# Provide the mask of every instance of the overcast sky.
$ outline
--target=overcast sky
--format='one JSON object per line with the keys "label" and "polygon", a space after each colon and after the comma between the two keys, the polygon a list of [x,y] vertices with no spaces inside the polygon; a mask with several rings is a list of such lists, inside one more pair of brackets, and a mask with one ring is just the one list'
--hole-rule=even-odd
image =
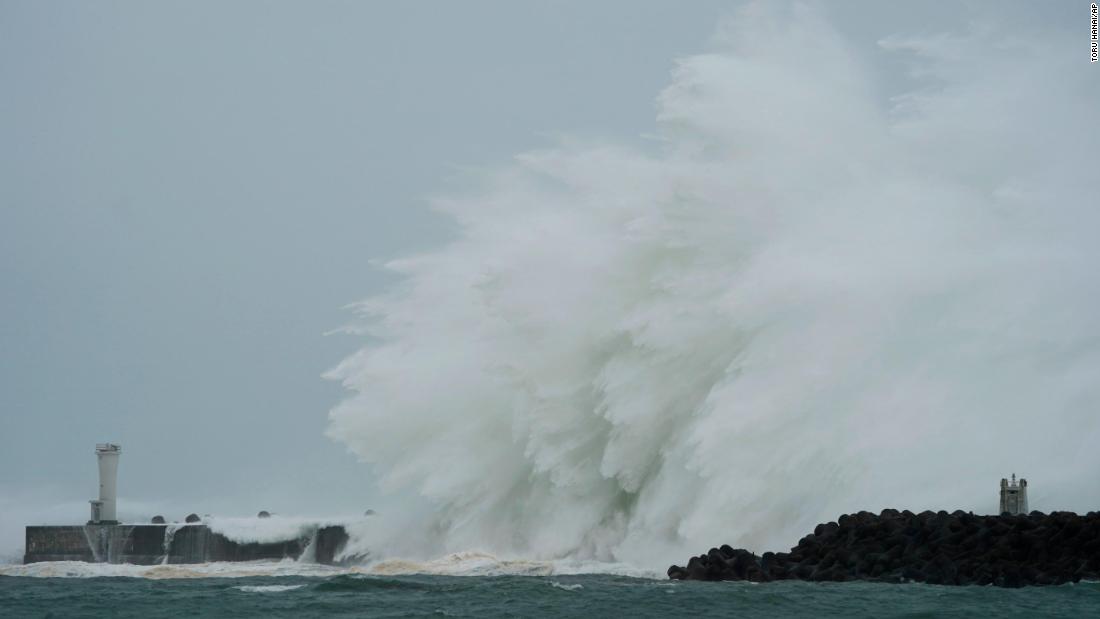
{"label": "overcast sky", "polygon": [[[495,164],[564,134],[636,142],[653,127],[654,97],[667,84],[676,58],[705,50],[709,35],[736,4],[728,1],[422,2],[1,2],[0,7],[0,437],[1,542],[21,537],[21,518],[81,523],[96,489],[94,443],[109,440],[123,444],[119,483],[122,516],[141,517],[157,509],[176,519],[189,511],[249,514],[261,509],[309,515],[363,510],[380,501],[369,471],[323,435],[327,414],[343,393],[320,375],[362,344],[349,335],[324,335],[352,320],[346,306],[382,289],[389,280],[370,263],[436,245],[450,236],[448,221],[428,211],[426,197],[448,190],[468,169]],[[1033,9],[996,3],[933,9],[914,3],[837,2],[828,12],[855,45],[870,48],[886,34],[964,26],[997,6],[1003,19],[1078,26],[1087,58],[1087,3],[1073,1]]]}

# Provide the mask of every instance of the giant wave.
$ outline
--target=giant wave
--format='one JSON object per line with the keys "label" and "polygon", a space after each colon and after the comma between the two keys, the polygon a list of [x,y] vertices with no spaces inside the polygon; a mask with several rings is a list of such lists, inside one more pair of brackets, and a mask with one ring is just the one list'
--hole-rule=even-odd
{"label": "giant wave", "polygon": [[456,239],[433,251],[392,261],[386,266],[403,278],[392,290],[360,304],[367,344],[330,373],[353,393],[331,412],[330,435],[375,467],[387,488],[414,490],[433,505],[416,525],[395,521],[364,542],[400,556],[480,549],[505,556],[588,558],[660,567],[692,550],[723,542],[747,548],[777,548],[838,513],[884,508],[994,510],[997,480],[1015,470],[1028,475],[1036,508],[1088,510],[1100,500],[1097,405],[1100,389],[1100,288],[1094,180],[1096,131],[1086,124],[1098,93],[1083,56],[1064,37],[974,29],[960,34],[884,39],[878,53],[897,55],[913,66],[908,92],[891,92],[868,62],[813,9],[752,6],[718,32],[711,51],[681,60],[659,101],[652,148],[572,142],[526,154],[482,179],[479,189],[435,201],[458,224]]}

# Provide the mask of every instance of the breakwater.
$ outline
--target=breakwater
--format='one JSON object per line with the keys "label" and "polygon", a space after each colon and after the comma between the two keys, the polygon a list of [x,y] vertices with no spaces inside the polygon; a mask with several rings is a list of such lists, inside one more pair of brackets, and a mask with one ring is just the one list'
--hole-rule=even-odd
{"label": "breakwater", "polygon": [[878,514],[863,512],[841,516],[837,521],[818,525],[812,533],[802,538],[789,553],[766,552],[762,555],[724,545],[690,559],[686,566],[671,566],[667,572],[671,579],[774,581],[778,580],[916,582],[949,585],[993,585],[1007,587],[1060,584],[1100,578],[1100,511],[1082,515],[1066,512],[1023,515],[979,516],[959,511],[915,513],[888,509]]}
{"label": "breakwater", "polygon": [[324,564],[335,564],[348,539],[345,529],[340,526],[319,527],[301,536],[274,541],[254,542],[235,541],[201,524],[178,524],[100,525],[90,524],[71,526],[27,526],[26,531],[24,563],[47,561],[79,561],[103,563],[128,563],[141,565],[201,563],[219,561],[239,561],[296,559],[301,558]]}

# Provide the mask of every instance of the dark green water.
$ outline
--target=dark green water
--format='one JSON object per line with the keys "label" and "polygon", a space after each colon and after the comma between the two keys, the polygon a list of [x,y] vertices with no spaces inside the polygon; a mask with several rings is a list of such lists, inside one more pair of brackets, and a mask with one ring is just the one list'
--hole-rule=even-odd
{"label": "dark green water", "polygon": [[[673,582],[600,575],[540,577],[518,576],[478,577],[411,576],[379,577],[341,575],[326,578],[306,577],[217,578],[159,580],[136,578],[40,578],[0,576],[0,617],[141,617],[408,617],[431,616],[476,617],[535,616],[545,617],[610,616],[657,617],[697,615],[720,616],[815,617],[1100,617],[1100,583],[1009,590],[990,587],[783,582],[770,584]],[[262,589],[273,586],[299,586],[288,590]]]}

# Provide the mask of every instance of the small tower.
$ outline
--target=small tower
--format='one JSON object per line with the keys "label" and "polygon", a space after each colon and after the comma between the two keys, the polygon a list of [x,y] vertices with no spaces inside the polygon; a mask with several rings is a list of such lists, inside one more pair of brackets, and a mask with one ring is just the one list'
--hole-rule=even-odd
{"label": "small tower", "polygon": [[96,445],[99,473],[99,500],[91,500],[91,515],[90,524],[117,524],[116,505],[117,472],[118,460],[121,449],[117,444],[105,443]]}
{"label": "small tower", "polygon": [[1013,515],[1029,513],[1027,498],[1027,480],[1022,478],[1017,482],[1015,474],[1012,474],[1011,481],[1007,479],[1002,478],[1000,485],[1000,514],[1008,514]]}

